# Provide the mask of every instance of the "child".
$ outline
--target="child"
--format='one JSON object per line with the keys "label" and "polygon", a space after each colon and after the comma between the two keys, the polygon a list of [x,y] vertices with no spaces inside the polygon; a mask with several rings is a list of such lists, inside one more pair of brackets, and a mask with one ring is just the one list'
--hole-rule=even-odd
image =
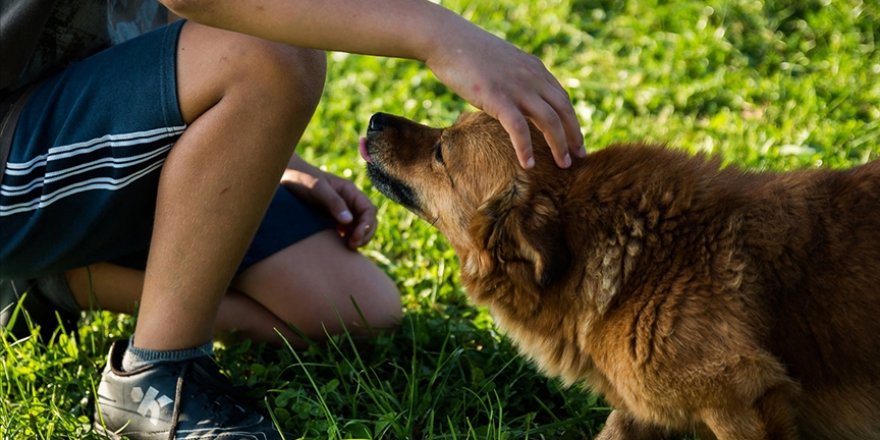
{"label": "child", "polygon": [[0,164],[5,166],[0,183],[0,300],[13,298],[25,288],[52,308],[73,311],[92,306],[128,313],[138,304],[138,318],[132,339],[113,345],[99,388],[95,428],[111,436],[211,438],[232,434],[281,438],[268,420],[229,391],[210,359],[212,336],[216,330],[237,329],[258,340],[272,340],[289,322],[315,338],[344,325],[353,331],[393,326],[401,311],[396,287],[382,272],[354,250],[368,242],[376,228],[375,208],[351,183],[310,166],[293,152],[320,98],[326,71],[324,49],[422,60],[456,93],[500,120],[508,132],[524,168],[532,165],[527,118],[544,131],[559,166],[568,167],[571,154],[583,155],[583,140],[567,94],[539,61],[433,3],[421,0],[351,1],[266,0],[262,2],[162,1],[172,12],[186,19],[154,30],[61,68],[60,62],[81,58],[107,44],[148,31],[163,21],[164,10],[151,1],[20,0],[5,10],[0,88],[4,102]]}

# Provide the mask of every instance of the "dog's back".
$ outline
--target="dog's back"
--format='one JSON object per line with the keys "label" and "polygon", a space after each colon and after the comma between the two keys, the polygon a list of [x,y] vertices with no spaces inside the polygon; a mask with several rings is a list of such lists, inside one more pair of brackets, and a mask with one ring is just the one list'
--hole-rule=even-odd
{"label": "dog's back", "polygon": [[758,297],[755,302],[765,308],[768,330],[767,349],[782,361],[787,373],[800,387],[800,396],[793,401],[801,437],[808,439],[880,439],[880,160],[848,170],[812,170],[783,173],[741,173],[735,170],[719,172],[717,190],[730,194],[709,196],[715,204],[732,203],[714,212],[727,212],[741,221],[738,240],[754,278],[742,280],[744,285],[751,283]]}
{"label": "dog's back", "polygon": [[[615,216],[630,222],[643,216],[636,229],[652,228],[657,237],[637,248],[641,263],[633,263],[628,292],[618,300],[619,315],[630,318],[652,308],[657,294],[635,294],[638,286],[653,286],[651,292],[663,291],[656,286],[692,290],[688,300],[703,307],[702,315],[721,317],[722,323],[699,320],[678,332],[693,333],[691,340],[709,337],[714,329],[744,325],[750,334],[737,335],[760,346],[758,351],[741,353],[748,357],[765,351],[780,361],[786,375],[794,381],[793,396],[784,391],[788,403],[757,409],[764,412],[791,411],[803,439],[880,439],[880,223],[880,160],[847,171],[813,170],[784,173],[750,173],[731,168],[719,170],[717,163],[663,148],[634,146],[610,149],[594,156],[576,187],[595,222],[602,220],[597,212],[626,212]],[[624,327],[604,343],[640,337]],[[691,275],[679,278],[688,282],[670,287],[664,277],[677,271]],[[717,289],[725,295],[704,297],[696,292],[701,288]],[[760,381],[741,372],[742,388]],[[610,222],[609,230],[633,230],[632,226]],[[680,311],[669,320],[686,327]],[[741,308],[724,303],[743,301]],[[645,339],[643,346],[662,343]],[[672,238],[664,241],[664,229]]]}
{"label": "dog's back", "polygon": [[880,161],[845,171],[811,171],[782,175],[752,192],[760,202],[761,216],[756,216],[748,229],[746,243],[756,268],[762,268],[762,283],[769,289],[763,293],[770,296],[771,325],[770,348],[785,364],[791,377],[798,381],[803,392],[797,413],[804,438],[829,439],[880,439],[880,286]]}

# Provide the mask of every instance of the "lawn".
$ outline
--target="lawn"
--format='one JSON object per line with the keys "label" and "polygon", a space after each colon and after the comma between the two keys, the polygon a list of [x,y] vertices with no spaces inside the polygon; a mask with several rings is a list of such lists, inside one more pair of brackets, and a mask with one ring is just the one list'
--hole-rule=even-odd
{"label": "lawn", "polygon": [[[452,0],[441,3],[541,58],[569,91],[582,124],[588,149],[595,150],[615,141],[642,140],[664,142],[686,151],[718,154],[726,165],[762,170],[855,166],[880,156],[880,6],[876,1],[836,0],[751,0],[677,1],[549,0],[480,2]],[[372,112],[396,113],[432,125],[449,125],[460,112],[470,109],[417,62],[332,53],[325,97],[298,150],[305,159],[357,182],[379,207],[380,228],[365,252],[392,276],[402,291],[405,316],[398,331],[365,344],[343,336],[299,352],[243,343],[217,346],[218,361],[236,382],[266,391],[264,401],[282,427],[309,439],[373,438],[396,439],[579,439],[596,435],[610,409],[599,398],[580,388],[564,389],[555,381],[541,377],[494,327],[487,311],[471,306],[459,282],[457,260],[450,246],[434,229],[371,189],[355,147]],[[132,317],[95,312],[84,315],[78,329],[58,330],[52,339],[17,340],[0,331],[0,433],[3,439],[100,438],[88,428],[95,388],[109,343],[132,332]]]}

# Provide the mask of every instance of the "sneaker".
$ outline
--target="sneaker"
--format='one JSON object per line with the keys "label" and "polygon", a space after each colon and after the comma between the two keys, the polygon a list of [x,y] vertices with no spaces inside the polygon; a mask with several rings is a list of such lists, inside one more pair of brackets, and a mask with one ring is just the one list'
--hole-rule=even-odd
{"label": "sneaker", "polygon": [[211,358],[207,356],[188,361],[159,363],[130,371],[122,371],[120,363],[129,341],[123,340],[112,345],[98,390],[94,427],[96,431],[113,439],[214,439],[229,440],[236,439],[271,440],[284,438],[269,420],[254,409],[219,370]]}

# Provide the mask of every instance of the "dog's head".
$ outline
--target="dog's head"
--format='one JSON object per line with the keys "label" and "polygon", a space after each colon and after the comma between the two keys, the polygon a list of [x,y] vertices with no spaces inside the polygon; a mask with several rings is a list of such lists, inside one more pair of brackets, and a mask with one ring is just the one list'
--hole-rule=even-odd
{"label": "dog's head", "polygon": [[368,176],[381,192],[437,227],[449,239],[462,260],[464,273],[483,277],[502,264],[508,276],[516,278],[530,273],[528,283],[545,287],[554,282],[567,267],[569,255],[565,241],[560,211],[564,189],[560,188],[561,173],[555,166],[543,136],[533,126],[532,135],[536,165],[532,170],[523,170],[519,165],[508,135],[495,119],[482,112],[464,114],[450,127],[442,129],[428,127],[400,117],[379,113],[371,117],[367,137],[361,141],[361,154],[367,162]]}

